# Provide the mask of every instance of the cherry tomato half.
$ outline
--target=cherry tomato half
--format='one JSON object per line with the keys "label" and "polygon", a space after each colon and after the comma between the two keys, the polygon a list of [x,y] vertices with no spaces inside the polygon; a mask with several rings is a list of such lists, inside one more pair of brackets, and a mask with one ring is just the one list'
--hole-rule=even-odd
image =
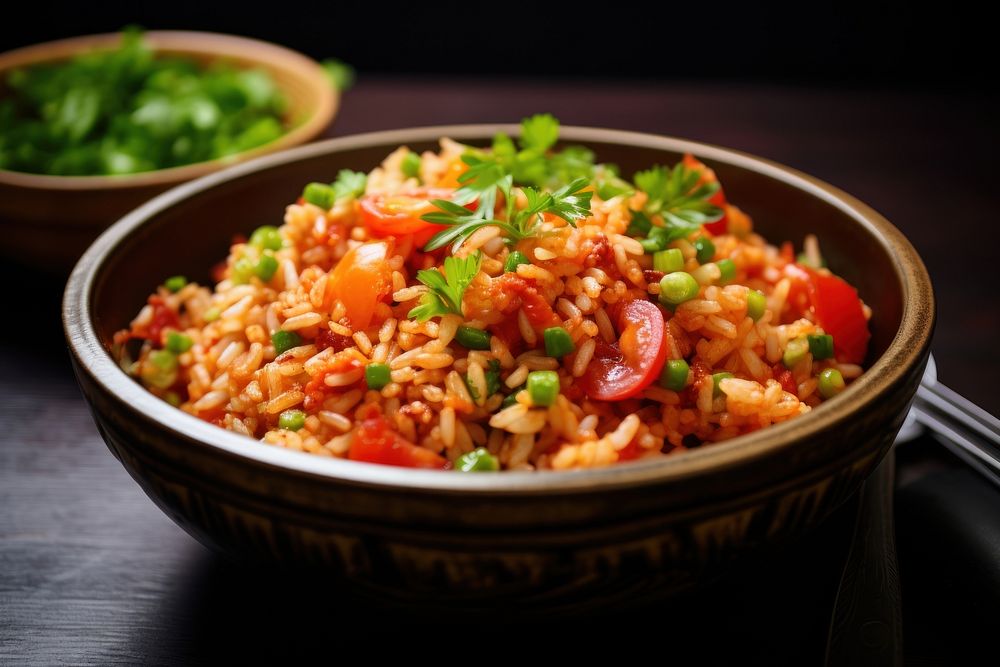
{"label": "cherry tomato half", "polygon": [[580,380],[581,386],[588,396],[594,399],[608,401],[625,399],[638,395],[659,376],[666,358],[666,346],[664,342],[664,318],[658,307],[649,301],[640,299],[628,302],[621,308],[618,319],[620,334],[619,340],[612,344],[608,344],[599,339],[593,358]]}
{"label": "cherry tomato half", "polygon": [[397,432],[393,430],[382,416],[367,418],[356,430],[355,435],[348,451],[348,459],[386,465],[417,468],[445,469],[449,461],[430,450],[413,444],[407,441]]}
{"label": "cherry tomato half", "polygon": [[415,235],[415,240],[419,246],[423,246],[432,236],[447,227],[422,220],[421,216],[438,210],[430,201],[436,199],[451,199],[455,190],[443,188],[418,188],[412,191],[392,195],[378,194],[368,194],[360,200],[360,208],[363,222],[377,237]]}

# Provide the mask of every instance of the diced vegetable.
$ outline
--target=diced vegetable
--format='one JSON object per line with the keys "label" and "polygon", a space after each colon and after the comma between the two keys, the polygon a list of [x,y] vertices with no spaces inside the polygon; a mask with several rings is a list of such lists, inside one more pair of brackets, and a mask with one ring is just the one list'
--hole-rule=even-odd
{"label": "diced vegetable", "polygon": [[471,452],[464,454],[454,461],[455,470],[463,472],[489,472],[498,471],[500,467],[498,460],[486,448],[480,447]]}
{"label": "diced vegetable", "polygon": [[264,282],[269,282],[276,272],[279,266],[277,259],[272,254],[262,254],[254,268],[254,273],[258,278]]}
{"label": "diced vegetable", "polygon": [[713,387],[713,398],[717,398],[723,395],[724,393],[721,388],[720,384],[723,379],[734,378],[733,374],[729,372],[720,372],[712,375]]}
{"label": "diced vegetable", "polygon": [[560,326],[546,328],[543,333],[546,355],[551,357],[560,358],[574,351],[575,347],[570,336],[566,330]]}
{"label": "diced vegetable", "polygon": [[365,243],[348,251],[329,274],[327,291],[333,298],[338,299],[344,304],[352,329],[363,330],[369,326],[374,315],[379,302],[388,299],[392,291],[392,270],[385,261],[391,256],[391,240]]}
{"label": "diced vegetable", "polygon": [[286,331],[280,330],[273,333],[271,337],[272,343],[274,347],[276,355],[280,355],[289,349],[302,345],[302,338],[296,333],[292,331]]}
{"label": "diced vegetable", "polygon": [[659,299],[661,303],[675,306],[694,298],[699,294],[699,284],[690,273],[678,271],[665,275],[660,281],[660,290]]}
{"label": "diced vegetable", "polygon": [[702,264],[708,263],[714,259],[716,248],[713,242],[708,237],[699,237],[694,243],[696,251],[696,258],[699,263]]}
{"label": "diced vegetable", "polygon": [[809,348],[815,360],[825,360],[833,357],[834,353],[834,345],[833,336],[826,334],[809,334],[807,337]]}
{"label": "diced vegetable", "polygon": [[527,381],[527,389],[534,405],[543,407],[547,407],[553,404],[560,390],[560,384],[558,374],[554,371],[533,371],[529,373]]}
{"label": "diced vegetable", "polygon": [[653,256],[653,264],[655,270],[665,273],[670,273],[683,270],[684,266],[684,260],[681,250],[674,248],[658,251]]}
{"label": "diced vegetable", "polygon": [[767,303],[766,296],[760,290],[749,290],[747,298],[748,315],[756,322],[763,316],[766,311]]}
{"label": "diced vegetable", "polygon": [[716,263],[720,271],[720,277],[719,282],[723,285],[733,280],[737,271],[733,260],[727,258],[720,260]]}
{"label": "diced vegetable", "polygon": [[336,198],[333,187],[327,184],[316,182],[312,182],[307,184],[303,191],[302,196],[307,203],[312,204],[322,209],[327,210],[331,209],[335,204]]}
{"label": "diced vegetable", "polygon": [[818,390],[822,398],[827,399],[831,398],[845,389],[846,385],[843,377],[839,370],[831,368],[827,368],[821,372],[818,379]]}
{"label": "diced vegetable", "polygon": [[164,285],[170,292],[175,293],[179,291],[187,285],[188,281],[184,276],[179,275],[173,276],[164,281]]}
{"label": "diced vegetable", "polygon": [[293,431],[299,430],[305,425],[306,415],[302,410],[294,409],[290,409],[282,412],[279,416],[278,424],[280,428]]}
{"label": "diced vegetable", "polygon": [[473,350],[489,350],[491,335],[489,332],[466,326],[459,326],[455,336],[456,341],[464,347]]}
{"label": "diced vegetable", "polygon": [[408,152],[403,159],[401,163],[401,169],[404,175],[409,178],[418,178],[419,176],[422,160],[419,154],[412,152]]}
{"label": "diced vegetable", "polygon": [[193,346],[193,340],[188,336],[182,333],[174,331],[167,332],[165,348],[169,351],[175,354],[181,354],[188,351]]}
{"label": "diced vegetable", "polygon": [[379,363],[369,363],[365,368],[365,378],[368,388],[374,390],[380,390],[390,383],[391,379],[391,370],[387,364]]}
{"label": "diced vegetable", "polygon": [[177,381],[178,363],[176,356],[168,350],[154,350],[148,354],[140,370],[140,376],[145,384],[160,389],[167,389]]}
{"label": "diced vegetable", "polygon": [[619,339],[611,345],[598,338],[593,358],[579,381],[586,394],[593,399],[609,401],[630,398],[639,394],[660,376],[667,352],[665,341],[665,322],[659,308],[648,300],[638,299],[627,302],[620,310],[617,319]]}
{"label": "diced vegetable", "polygon": [[793,369],[805,356],[809,351],[809,344],[806,338],[803,336],[788,341],[785,351],[781,360],[787,369]]}
{"label": "diced vegetable", "polygon": [[262,250],[269,250],[276,251],[281,249],[283,245],[283,240],[277,227],[266,225],[257,228],[252,234],[249,240],[249,245],[256,247]]}
{"label": "diced vegetable", "polygon": [[675,392],[683,390],[686,386],[689,375],[689,366],[685,360],[680,359],[678,360],[670,360],[665,363],[660,378],[660,385]]}

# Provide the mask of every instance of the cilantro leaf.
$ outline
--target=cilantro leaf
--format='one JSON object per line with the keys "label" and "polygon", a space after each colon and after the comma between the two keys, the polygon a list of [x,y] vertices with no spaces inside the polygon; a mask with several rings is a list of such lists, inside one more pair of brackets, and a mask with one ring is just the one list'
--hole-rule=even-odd
{"label": "cilantro leaf", "polygon": [[558,141],[560,122],[550,114],[538,114],[522,120],[520,141],[523,148],[543,153],[553,146]]}
{"label": "cilantro leaf", "polygon": [[636,187],[647,194],[648,200],[642,212],[648,215],[661,215],[665,221],[670,240],[682,237],[696,230],[703,224],[718,220],[723,214],[722,210],[708,201],[720,189],[717,182],[699,184],[700,172],[679,162],[673,169],[660,166],[636,173],[634,179]]}
{"label": "cilantro leaf", "polygon": [[367,181],[367,175],[362,172],[357,172],[347,169],[343,169],[338,172],[337,178],[331,185],[337,200],[348,197],[356,198],[362,196],[365,192]]}
{"label": "cilantro leaf", "polygon": [[421,296],[419,304],[408,313],[408,317],[423,321],[432,317],[452,313],[462,315],[462,300],[466,289],[480,269],[481,253],[477,251],[467,258],[445,257],[443,265],[443,273],[435,269],[419,270],[416,279],[430,289]]}

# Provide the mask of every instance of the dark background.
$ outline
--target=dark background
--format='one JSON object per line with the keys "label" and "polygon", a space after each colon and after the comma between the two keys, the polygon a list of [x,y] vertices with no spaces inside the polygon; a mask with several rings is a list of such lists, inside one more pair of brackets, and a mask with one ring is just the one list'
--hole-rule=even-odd
{"label": "dark background", "polygon": [[152,29],[194,29],[240,34],[277,42],[318,58],[334,56],[349,62],[365,74],[442,74],[671,80],[739,80],[851,86],[888,86],[947,88],[996,86],[992,23],[980,17],[981,11],[950,2],[925,10],[899,3],[792,2],[788,3],[656,2],[598,2],[585,9],[584,4],[452,2],[417,3],[325,2],[256,3],[207,0],[203,2],[73,2],[18,3],[17,11],[0,20],[0,51],[62,37],[117,30],[129,23]]}

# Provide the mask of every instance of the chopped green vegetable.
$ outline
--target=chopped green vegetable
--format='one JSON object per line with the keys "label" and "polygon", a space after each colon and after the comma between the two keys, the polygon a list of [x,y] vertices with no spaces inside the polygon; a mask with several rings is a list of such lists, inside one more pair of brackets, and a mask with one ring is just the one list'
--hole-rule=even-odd
{"label": "chopped green vegetable", "polygon": [[387,364],[379,363],[369,363],[365,369],[365,378],[368,388],[374,390],[380,390],[390,383],[391,379],[391,370]]}
{"label": "chopped green vegetable", "polygon": [[714,243],[708,237],[701,237],[695,240],[694,244],[696,251],[696,258],[699,264],[705,264],[713,260],[716,250]]}
{"label": "chopped green vegetable", "polygon": [[336,197],[333,187],[327,184],[315,182],[311,182],[305,186],[302,196],[305,201],[318,207],[325,210],[330,209],[335,205]]}
{"label": "chopped green vegetable", "polygon": [[280,250],[283,246],[283,240],[277,227],[266,225],[257,228],[252,234],[249,240],[249,245],[256,247],[262,250],[270,250],[275,251]]}
{"label": "chopped green vegetable", "polygon": [[260,257],[253,270],[255,275],[263,282],[268,282],[274,275],[278,268],[279,264],[276,258],[269,253],[265,253]]}
{"label": "chopped green vegetable", "polygon": [[498,471],[500,467],[498,460],[486,448],[480,447],[459,457],[454,464],[455,470],[463,472],[489,472]]}
{"label": "chopped green vegetable", "polygon": [[522,264],[531,264],[530,259],[522,252],[515,250],[507,256],[504,266],[505,272],[516,272],[518,266]]}
{"label": "chopped green vegetable", "polygon": [[652,223],[647,215],[641,211],[631,211],[632,216],[629,225],[626,230],[627,235],[635,238],[646,237],[652,228]]}
{"label": "chopped green vegetable", "polygon": [[656,252],[653,256],[653,261],[654,269],[664,273],[670,273],[683,270],[684,266],[684,260],[681,250],[674,248],[669,249]]}
{"label": "chopped green vegetable", "polygon": [[179,291],[188,284],[187,278],[181,275],[176,276],[173,276],[164,281],[164,285],[170,292],[175,293]]}
{"label": "chopped green vegetable", "polygon": [[733,260],[727,258],[720,260],[716,263],[720,271],[720,278],[719,280],[720,284],[725,284],[733,280],[737,271]]}
{"label": "chopped green vegetable", "polygon": [[337,179],[331,184],[337,201],[346,198],[358,198],[364,194],[367,184],[367,174],[363,172],[357,172],[347,169],[343,169],[338,172]]}
{"label": "chopped green vegetable", "polygon": [[720,386],[721,381],[724,379],[733,378],[733,374],[729,372],[720,372],[712,375],[713,383],[713,398],[717,398],[724,394]]}
{"label": "chopped green vegetable", "polygon": [[279,330],[273,333],[271,337],[272,343],[274,347],[276,356],[281,354],[288,350],[301,345],[303,340],[296,332]]}
{"label": "chopped green vegetable", "polygon": [[140,376],[144,383],[157,389],[166,389],[173,385],[177,379],[178,363],[176,355],[168,350],[154,350],[148,354],[145,362],[141,366]]}
{"label": "chopped green vegetable", "polygon": [[166,54],[155,54],[138,29],[125,30],[118,48],[82,53],[72,58],[14,70],[2,82],[9,93],[0,104],[0,169],[55,175],[121,175],[179,166],[225,157],[271,142],[284,133],[285,99],[271,75],[262,70],[238,69],[220,59],[206,66],[191,58]]}
{"label": "chopped green vegetable", "polygon": [[844,379],[839,370],[830,368],[824,370],[819,374],[818,381],[818,390],[822,398],[827,399],[831,398],[844,390],[846,386]]}
{"label": "chopped green vegetable", "polygon": [[809,349],[815,360],[824,360],[834,357],[833,336],[828,334],[809,334],[807,337]]}
{"label": "chopped green vegetable", "polygon": [[409,178],[419,178],[419,176],[422,160],[419,154],[412,152],[408,152],[404,157],[401,163],[401,169],[404,175]]}
{"label": "chopped green vegetable", "polygon": [[678,305],[696,297],[699,292],[699,284],[688,272],[678,271],[664,275],[660,282],[660,288],[659,301],[665,305]]}
{"label": "chopped green vegetable", "polygon": [[419,305],[409,311],[408,317],[423,321],[432,317],[451,313],[462,315],[462,300],[466,289],[480,269],[481,253],[477,251],[464,259],[451,256],[445,258],[443,264],[443,274],[436,269],[427,269],[418,271],[416,279],[431,289],[421,296]]}
{"label": "chopped green vegetable", "polygon": [[204,322],[209,323],[214,321],[218,319],[221,314],[219,308],[211,307],[204,312],[203,317]]}
{"label": "chopped green vegetable", "polygon": [[179,332],[173,331],[167,332],[165,348],[169,351],[175,354],[181,354],[188,351],[193,345],[193,341],[191,337]]}
{"label": "chopped green vegetable", "polygon": [[306,415],[302,410],[294,409],[289,409],[280,413],[278,422],[279,428],[294,431],[298,431],[305,425]]}
{"label": "chopped green vegetable", "polygon": [[689,372],[689,366],[685,360],[680,359],[678,360],[668,360],[664,365],[660,378],[660,385],[665,388],[675,391],[680,391],[684,389],[687,383]]}
{"label": "chopped green vegetable", "polygon": [[560,389],[560,384],[558,374],[554,371],[533,371],[529,373],[527,381],[527,389],[534,405],[544,407],[552,405],[555,401]]}
{"label": "chopped green vegetable", "polygon": [[459,326],[455,336],[456,341],[464,347],[473,350],[489,350],[491,335],[489,332],[471,327],[465,326]]}
{"label": "chopped green vegetable", "polygon": [[807,340],[803,335],[799,337],[788,341],[782,360],[786,368],[791,369],[795,367],[805,356],[809,351],[809,344]]}
{"label": "chopped green vegetable", "polygon": [[750,290],[747,295],[747,300],[748,314],[754,321],[758,321],[764,314],[766,310],[767,304],[766,296],[761,291],[755,290]]}
{"label": "chopped green vegetable", "polygon": [[555,358],[560,358],[574,351],[575,347],[570,336],[566,330],[559,326],[544,329],[543,333],[546,355]]}

